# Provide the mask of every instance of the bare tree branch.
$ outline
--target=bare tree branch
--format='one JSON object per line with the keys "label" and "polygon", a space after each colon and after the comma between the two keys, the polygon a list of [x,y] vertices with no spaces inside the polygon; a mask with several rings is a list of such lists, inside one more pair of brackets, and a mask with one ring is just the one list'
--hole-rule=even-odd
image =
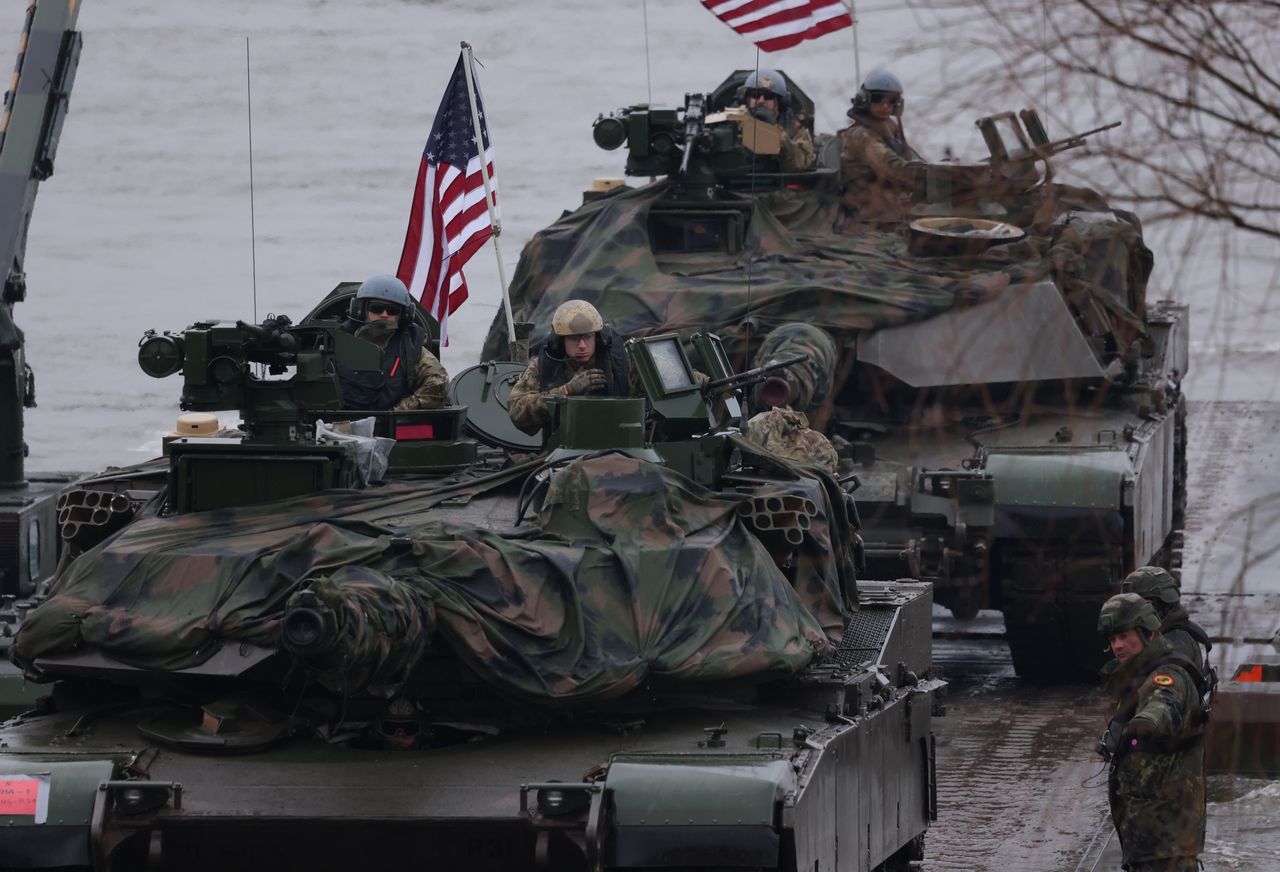
{"label": "bare tree branch", "polygon": [[1264,237],[1280,240],[1280,80],[1273,34],[1280,32],[1280,2],[1270,0],[915,0],[910,4],[924,31],[902,52],[909,57],[966,44],[976,60],[931,108],[947,122],[972,113],[986,114],[1015,100],[1040,107],[1054,130],[1069,130],[1120,117],[1125,126],[1090,141],[1088,152],[1074,155],[1060,166],[1061,174],[1105,189],[1117,202],[1144,206],[1147,222],[1192,216],[1225,223]]}

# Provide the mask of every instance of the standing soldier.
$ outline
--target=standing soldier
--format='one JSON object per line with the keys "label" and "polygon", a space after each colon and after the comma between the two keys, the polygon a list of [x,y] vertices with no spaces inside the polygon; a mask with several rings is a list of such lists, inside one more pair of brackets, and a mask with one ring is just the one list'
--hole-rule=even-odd
{"label": "standing soldier", "polygon": [[1213,648],[1204,629],[1190,619],[1187,609],[1180,604],[1180,584],[1164,569],[1157,566],[1142,566],[1130,573],[1122,582],[1122,591],[1136,593],[1151,604],[1161,622],[1159,632],[1169,641],[1176,651],[1182,653],[1201,668],[1204,675],[1209,676],[1208,652]]}
{"label": "standing soldier", "polygon": [[551,415],[546,401],[550,395],[579,396],[588,395],[625,397],[633,394],[628,359],[620,337],[605,325],[601,316],[594,306],[582,300],[569,300],[559,306],[552,317],[552,333],[544,342],[540,353],[533,359],[511,389],[508,409],[513,425],[532,435],[548,423]]}
{"label": "standing soldier", "polygon": [[427,348],[428,333],[414,318],[415,303],[402,282],[394,276],[378,275],[363,282],[349,305],[348,316],[342,327],[356,336],[383,348],[383,361],[380,370],[357,371],[336,363],[344,409],[379,411],[408,411],[440,408],[448,404],[448,375],[442,364]]}
{"label": "standing soldier", "polygon": [[875,223],[898,222],[906,217],[911,207],[911,196],[925,167],[921,157],[906,141],[901,122],[904,100],[902,83],[893,73],[878,69],[867,77],[858,92],[848,113],[854,123],[840,132],[842,201],[846,221]]}
{"label": "standing soldier", "polygon": [[1159,632],[1160,623],[1151,605],[1136,593],[1122,593],[1108,599],[1100,611],[1098,626],[1116,659],[1104,672],[1107,692],[1117,706],[1099,750],[1110,760],[1109,795],[1112,818],[1120,841],[1125,869],[1131,872],[1196,872],[1205,837],[1205,792],[1202,737],[1204,729],[1201,677],[1196,664],[1177,652]]}

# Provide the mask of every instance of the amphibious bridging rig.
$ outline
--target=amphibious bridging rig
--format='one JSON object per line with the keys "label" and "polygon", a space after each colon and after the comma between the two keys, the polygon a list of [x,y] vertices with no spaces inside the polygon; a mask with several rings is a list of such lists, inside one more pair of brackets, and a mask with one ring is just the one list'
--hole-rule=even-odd
{"label": "amphibious bridging rig", "polygon": [[[820,138],[816,167],[797,173],[752,172],[751,143],[777,141],[758,132],[761,124],[726,113],[748,71],[739,71],[706,96],[690,95],[681,109],[638,105],[599,118],[593,133],[602,148],[626,148],[626,174],[666,177],[640,187],[600,183],[579,207],[536,235],[524,249],[510,293],[517,317],[541,329],[565,299],[586,299],[626,335],[714,330],[739,368],[802,352],[810,358],[772,391],[833,439],[847,471],[856,470],[870,574],[880,577],[907,575],[933,583],[935,599],[964,620],[986,607],[1002,610],[1014,664],[1021,675],[1045,678],[1091,675],[1104,656],[1095,628],[1097,610],[1129,570],[1148,563],[1179,567],[1186,480],[1185,401],[1179,385],[1188,368],[1187,307],[1145,299],[1152,259],[1136,216],[1113,208],[1096,192],[1053,182],[1054,155],[1084,142],[1083,135],[1051,142],[1034,111],[995,114],[977,122],[991,157],[982,163],[922,166],[910,221],[890,227],[852,222],[840,209],[839,141]],[[505,332],[495,323],[481,357],[502,358]],[[788,78],[797,117],[812,119],[812,101]]]}

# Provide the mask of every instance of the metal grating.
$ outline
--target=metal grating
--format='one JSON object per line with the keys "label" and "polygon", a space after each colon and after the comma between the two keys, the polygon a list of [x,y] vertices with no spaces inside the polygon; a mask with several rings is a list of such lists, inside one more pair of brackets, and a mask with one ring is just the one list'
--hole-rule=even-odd
{"label": "metal grating", "polygon": [[874,662],[883,646],[897,610],[896,608],[866,608],[854,614],[846,627],[840,647],[832,659],[840,668],[850,668],[869,661]]}

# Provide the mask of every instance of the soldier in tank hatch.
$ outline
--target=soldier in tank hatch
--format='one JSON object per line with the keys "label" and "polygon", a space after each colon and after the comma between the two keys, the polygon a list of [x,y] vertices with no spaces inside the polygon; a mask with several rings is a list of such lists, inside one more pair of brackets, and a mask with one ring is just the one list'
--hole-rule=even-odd
{"label": "soldier in tank hatch", "polygon": [[791,98],[784,77],[775,70],[761,69],[750,74],[736,95],[735,104],[746,107],[749,113],[758,119],[782,127],[781,148],[776,160],[777,166],[771,165],[775,158],[762,156],[756,159],[760,165],[755,167],[758,171],[800,172],[810,169],[814,164],[816,153],[811,134],[794,112],[791,105]]}
{"label": "soldier in tank hatch", "polygon": [[356,371],[335,362],[335,370],[340,380],[343,407],[347,409],[378,411],[408,411],[439,408],[448,404],[448,375],[442,364],[426,347],[429,337],[425,329],[413,318],[415,304],[403,283],[393,276],[376,275],[363,282],[350,304],[344,328],[358,337],[383,348],[382,369],[375,371]]}
{"label": "soldier in tank hatch", "polygon": [[1151,604],[1161,622],[1159,630],[1175,649],[1193,662],[1201,666],[1203,675],[1210,675],[1207,656],[1212,647],[1204,629],[1190,619],[1187,609],[1180,603],[1180,584],[1163,568],[1156,566],[1142,566],[1130,573],[1122,582],[1122,591],[1136,593]]}
{"label": "soldier in tank hatch", "polygon": [[907,143],[901,122],[904,100],[903,84],[893,73],[878,69],[867,76],[854,99],[848,114],[853,123],[840,132],[842,204],[846,222],[895,223],[905,218],[911,208],[911,195],[926,165],[920,155]]}
{"label": "soldier in tank hatch", "polygon": [[[623,338],[604,322],[598,310],[592,304],[579,300],[568,300],[557,308],[552,319],[552,332],[511,389],[508,410],[512,422],[525,433],[534,434],[549,422],[551,416],[546,400],[551,396],[639,397],[645,395],[643,384],[630,364]],[[712,407],[713,414],[722,421],[726,411],[722,398],[715,398]],[[693,369],[694,380],[701,386],[707,384],[709,376]]]}
{"label": "soldier in tank hatch", "polygon": [[1191,872],[1199,869],[1198,857],[1204,846],[1206,816],[1203,736],[1206,711],[1201,695],[1207,690],[1197,665],[1178,653],[1159,631],[1160,622],[1151,604],[1135,593],[1122,593],[1108,599],[1100,611],[1098,626],[1116,659],[1104,669],[1105,686],[1116,707],[1099,751],[1110,760],[1108,791],[1113,822],[1120,841],[1125,868],[1131,872]]}
{"label": "soldier in tank hatch", "polygon": [[626,397],[633,395],[629,362],[620,336],[605,324],[598,310],[588,302],[570,299],[559,306],[552,317],[552,332],[510,391],[509,412],[512,422],[523,431],[533,435],[551,419],[546,399],[551,395],[578,396]]}

